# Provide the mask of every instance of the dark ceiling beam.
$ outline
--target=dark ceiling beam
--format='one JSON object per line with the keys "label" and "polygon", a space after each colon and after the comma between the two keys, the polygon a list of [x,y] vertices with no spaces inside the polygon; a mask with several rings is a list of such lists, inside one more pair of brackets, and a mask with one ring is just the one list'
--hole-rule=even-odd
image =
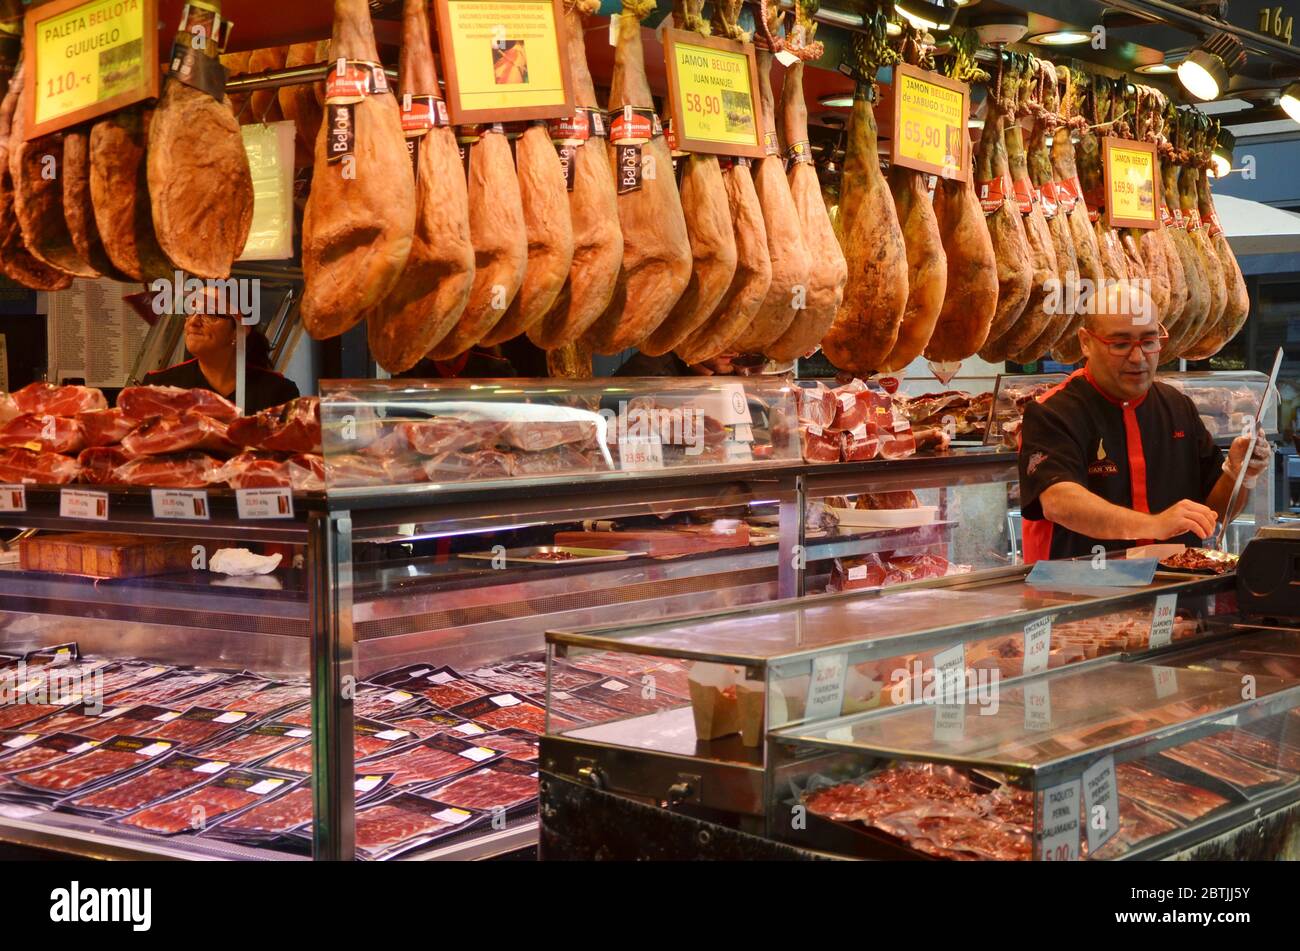
{"label": "dark ceiling beam", "polygon": [[1173,26],[1207,37],[1216,32],[1224,32],[1237,37],[1248,50],[1278,61],[1290,63],[1300,67],[1300,50],[1282,41],[1184,8],[1162,0],[1108,0],[1097,5],[1138,15],[1153,16]]}

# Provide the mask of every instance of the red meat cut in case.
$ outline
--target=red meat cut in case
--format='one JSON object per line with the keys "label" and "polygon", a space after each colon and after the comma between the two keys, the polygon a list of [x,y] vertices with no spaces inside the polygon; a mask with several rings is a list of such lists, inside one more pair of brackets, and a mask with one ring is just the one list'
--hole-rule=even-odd
{"label": "red meat cut in case", "polygon": [[398,423],[396,433],[405,440],[407,447],[421,455],[434,456],[449,452],[488,449],[496,446],[505,428],[506,423],[489,421],[468,421],[453,417],[434,417],[425,421]]}
{"label": "red meat cut in case", "polygon": [[810,423],[823,429],[830,428],[834,422],[838,404],[834,393],[819,381],[811,386],[801,387],[798,391],[798,417],[801,422]]}
{"label": "red meat cut in case", "polygon": [[175,741],[184,745],[194,745],[208,741],[223,733],[230,731],[238,724],[246,725],[251,722],[250,715],[242,711],[229,711],[194,706],[187,710],[179,716],[166,722],[150,735]]}
{"label": "red meat cut in case", "polygon": [[207,782],[227,768],[218,761],[202,758],[173,754],[146,771],[66,802],[72,807],[99,812],[124,813]]}
{"label": "red meat cut in case", "polygon": [[307,454],[299,454],[286,459],[261,451],[248,451],[235,456],[209,473],[209,482],[224,483],[235,489],[289,487],[296,491],[320,491],[324,489],[325,464],[322,456]]}
{"label": "red meat cut in case", "polygon": [[226,710],[246,710],[238,702],[270,686],[271,682],[251,674],[241,674],[232,676],[218,684],[189,695],[185,699],[185,703]]}
{"label": "red meat cut in case", "polygon": [[268,451],[318,454],[322,452],[322,436],[319,397],[302,397],[281,405],[232,422],[228,431],[228,438],[237,445]]}
{"label": "red meat cut in case", "polygon": [[823,429],[819,426],[812,424],[801,424],[799,430],[803,460],[808,463],[826,463],[839,462],[841,458],[842,444],[841,434]]}
{"label": "red meat cut in case", "polygon": [[582,472],[605,467],[596,465],[588,456],[568,444],[551,449],[535,452],[519,453],[514,456],[514,474],[520,476],[553,475],[574,472]]}
{"label": "red meat cut in case", "polygon": [[102,446],[84,449],[78,456],[76,461],[80,468],[79,478],[82,483],[101,485],[115,484],[114,474],[115,470],[131,461],[130,457],[117,446]]}
{"label": "red meat cut in case", "polygon": [[201,389],[188,389],[166,386],[138,386],[124,388],[117,398],[117,405],[127,417],[141,421],[154,416],[176,416],[188,412],[196,412],[215,420],[228,423],[238,418],[240,414],[237,406],[219,395],[210,391]]}
{"label": "red meat cut in case", "polygon": [[147,703],[164,703],[171,699],[223,680],[226,675],[211,671],[175,669],[164,675],[141,684],[111,694],[105,702],[113,706]]}
{"label": "red meat cut in case", "polygon": [[[288,789],[291,781],[247,771],[233,771],[212,782],[180,796],[142,809],[119,820],[123,825],[165,835],[175,834],[204,828],[223,816],[259,801],[265,796]],[[266,792],[252,791],[264,782],[276,787]]]}
{"label": "red meat cut in case", "polygon": [[269,724],[225,740],[202,751],[204,756],[244,765],[279,753],[306,740],[311,732],[303,728],[292,727],[286,724]]}
{"label": "red meat cut in case", "polygon": [[534,761],[538,758],[539,740],[536,735],[524,731],[514,730],[505,730],[477,737],[476,741],[482,746],[504,753],[508,759],[520,761]]}
{"label": "red meat cut in case", "polygon": [[564,445],[586,445],[595,441],[597,429],[595,422],[586,420],[568,421],[530,421],[507,422],[497,440],[501,445],[526,452],[536,452]]}
{"label": "red meat cut in case", "polygon": [[135,429],[139,422],[126,416],[120,408],[81,411],[75,417],[82,427],[87,447],[98,447],[115,446]]}
{"label": "red meat cut in case", "polygon": [[472,452],[451,452],[429,458],[422,466],[428,481],[461,481],[483,479],[507,478],[515,474],[515,455],[486,449]]}
{"label": "red meat cut in case", "polygon": [[80,748],[91,742],[90,738],[71,733],[60,732],[38,738],[20,747],[11,747],[7,744],[15,741],[20,734],[0,734],[0,772],[15,772],[42,766],[71,755]]}
{"label": "red meat cut in case", "polygon": [[843,461],[849,462],[868,461],[876,457],[880,448],[880,442],[877,435],[869,433],[864,425],[853,431],[843,433],[843,439],[841,448]]}
{"label": "red meat cut in case", "polygon": [[70,417],[83,411],[107,408],[107,401],[99,389],[81,386],[63,386],[37,381],[11,394],[21,413],[40,413]]}
{"label": "red meat cut in case", "polygon": [[268,802],[257,805],[248,810],[221,823],[218,829],[223,833],[241,833],[260,836],[286,833],[310,821],[313,816],[313,794],[310,786],[300,786]]}
{"label": "red meat cut in case", "polygon": [[42,414],[28,413],[14,418],[0,428],[0,448],[24,448],[39,451],[74,455],[82,450],[86,444],[85,435],[81,424],[75,419]]}
{"label": "red meat cut in case", "polygon": [[[145,737],[117,737],[112,740],[89,751],[70,756],[50,765],[16,775],[15,780],[26,787],[47,792],[72,792],[93,783],[144,766],[149,758],[140,751],[153,748],[153,741]],[[168,745],[164,744],[163,748],[155,749],[151,756],[165,751]]]}
{"label": "red meat cut in case", "polygon": [[15,704],[7,706],[0,706],[0,730],[7,730],[43,717],[62,709],[60,705],[44,704]]}
{"label": "red meat cut in case", "polygon": [[355,837],[358,850],[371,855],[380,855],[406,842],[456,827],[456,823],[435,816],[444,807],[437,803],[424,801],[420,797],[403,796],[357,810],[355,817]]}
{"label": "red meat cut in case", "polygon": [[534,765],[507,760],[498,762],[457,779],[428,794],[433,798],[453,806],[490,811],[494,809],[509,809],[525,804],[538,796],[538,779]]}
{"label": "red meat cut in case", "polygon": [[35,452],[24,449],[0,450],[0,483],[21,484],[45,484],[66,485],[76,480],[80,471],[77,460],[57,453]]}
{"label": "red meat cut in case", "polygon": [[191,452],[176,455],[146,456],[131,459],[114,469],[109,478],[112,484],[134,486],[148,486],[158,488],[203,488],[209,484],[209,477],[220,465],[218,461],[205,453]]}
{"label": "red meat cut in case", "polygon": [[165,417],[159,416],[147,418],[122,442],[122,449],[132,456],[147,455],[161,455],[196,450],[230,453],[236,452],[237,448],[227,437],[227,424],[198,412],[187,412],[174,416]]}
{"label": "red meat cut in case", "polygon": [[1191,822],[1220,807],[1227,804],[1228,800],[1208,790],[1164,777],[1136,763],[1122,763],[1116,767],[1117,782],[1120,793],[1133,799],[1144,805],[1154,808],[1185,822]]}
{"label": "red meat cut in case", "polygon": [[366,760],[364,766],[365,771],[380,773],[393,772],[392,786],[404,786],[439,780],[469,769],[497,754],[493,751],[481,750],[474,743],[443,734],[434,736],[397,751]]}

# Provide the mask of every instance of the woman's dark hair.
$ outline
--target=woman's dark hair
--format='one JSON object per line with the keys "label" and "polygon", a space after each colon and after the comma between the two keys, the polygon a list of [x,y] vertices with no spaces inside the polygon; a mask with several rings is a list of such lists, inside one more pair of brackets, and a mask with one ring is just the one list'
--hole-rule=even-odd
{"label": "woman's dark hair", "polygon": [[273,370],[270,342],[260,328],[250,326],[246,341],[246,365],[267,370]]}

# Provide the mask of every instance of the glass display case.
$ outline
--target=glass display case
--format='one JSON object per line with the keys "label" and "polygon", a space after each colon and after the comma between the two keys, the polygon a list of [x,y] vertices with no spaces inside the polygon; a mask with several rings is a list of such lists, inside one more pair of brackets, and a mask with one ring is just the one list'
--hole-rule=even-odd
{"label": "glass display case", "polygon": [[[1292,670],[1241,676],[1234,670],[1212,670],[1190,660],[1159,657],[1136,663],[1051,672],[1003,688],[992,703],[980,702],[960,684],[937,702],[777,731],[769,737],[772,774],[769,827],[774,836],[811,848],[860,857],[923,856],[948,859],[1059,860],[1159,857],[1204,840],[1297,798],[1300,793],[1300,680]],[[1270,633],[1194,650],[1192,656],[1251,653],[1275,637]]]}
{"label": "glass display case", "polygon": [[[1111,657],[1130,657],[1223,631],[1234,608],[1231,579],[1160,575],[1145,587],[1057,590],[1029,585],[1024,568],[998,569],[874,589],[637,624],[549,631],[548,706],[551,716],[543,748],[547,762],[560,774],[597,773],[600,789],[727,814],[744,828],[762,829],[766,808],[763,791],[774,775],[763,745],[770,732],[881,708],[905,708],[931,699],[937,683],[954,674],[995,705],[1006,684],[1051,668],[1102,663]],[[605,699],[608,692],[617,698],[611,713],[582,723],[567,715],[571,703]],[[603,681],[573,689],[581,670],[601,672]]]}

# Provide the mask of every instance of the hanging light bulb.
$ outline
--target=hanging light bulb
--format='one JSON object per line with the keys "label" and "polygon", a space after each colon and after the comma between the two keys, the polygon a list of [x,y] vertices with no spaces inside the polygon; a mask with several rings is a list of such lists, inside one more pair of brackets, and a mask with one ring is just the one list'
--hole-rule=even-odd
{"label": "hanging light bulb", "polygon": [[1232,161],[1235,144],[1235,135],[1225,129],[1220,129],[1214,149],[1211,156],[1211,164],[1210,173],[1216,178],[1222,178],[1228,175],[1232,169]]}
{"label": "hanging light bulb", "polygon": [[1246,54],[1240,42],[1229,34],[1222,32],[1215,34],[1199,47],[1191,52],[1176,69],[1181,84],[1197,99],[1208,101],[1218,98],[1226,88],[1230,78],[1245,62]]}
{"label": "hanging light bulb", "polygon": [[1279,100],[1279,104],[1290,118],[1300,124],[1300,80],[1289,84],[1284,90]]}
{"label": "hanging light bulb", "polygon": [[923,29],[944,31],[950,28],[961,5],[953,0],[896,0],[894,7],[896,12],[918,29]]}

